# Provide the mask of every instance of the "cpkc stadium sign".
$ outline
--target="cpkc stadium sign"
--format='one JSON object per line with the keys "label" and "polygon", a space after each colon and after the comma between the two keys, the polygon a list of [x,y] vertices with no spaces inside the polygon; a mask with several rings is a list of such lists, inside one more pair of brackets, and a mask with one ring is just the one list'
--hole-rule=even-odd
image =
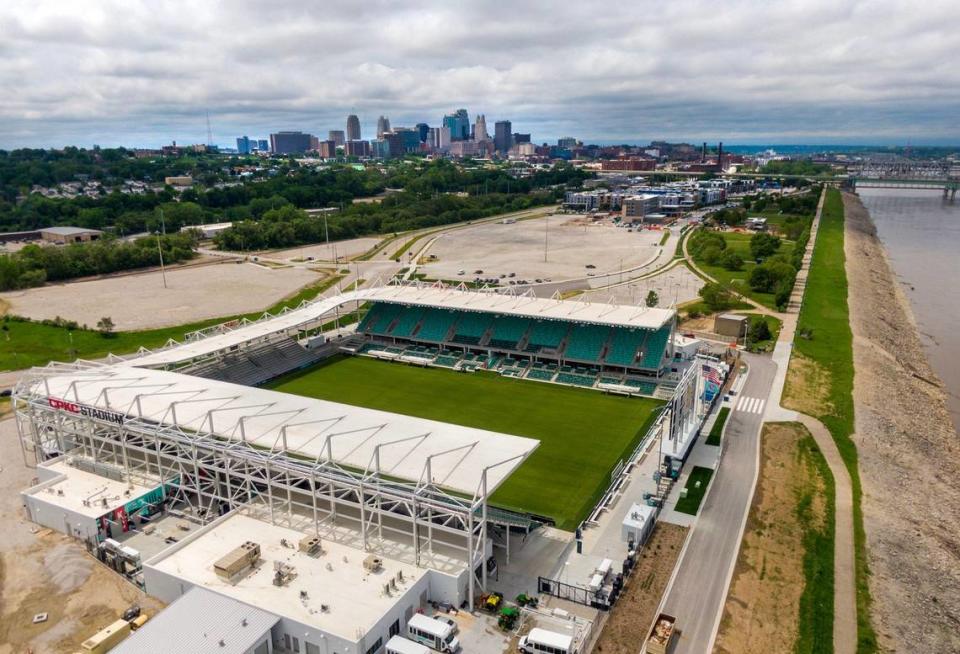
{"label": "cpkc stadium sign", "polygon": [[52,408],[107,422],[115,423],[119,425],[123,425],[125,417],[123,413],[100,409],[83,404],[79,404],[51,397],[47,401]]}

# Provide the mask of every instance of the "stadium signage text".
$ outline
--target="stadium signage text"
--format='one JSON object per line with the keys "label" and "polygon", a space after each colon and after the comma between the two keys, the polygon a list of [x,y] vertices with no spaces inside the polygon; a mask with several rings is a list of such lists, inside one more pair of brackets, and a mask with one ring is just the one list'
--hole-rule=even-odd
{"label": "stadium signage text", "polygon": [[117,412],[104,410],[51,397],[47,399],[49,404],[52,408],[63,410],[83,416],[121,425],[124,423],[124,414]]}

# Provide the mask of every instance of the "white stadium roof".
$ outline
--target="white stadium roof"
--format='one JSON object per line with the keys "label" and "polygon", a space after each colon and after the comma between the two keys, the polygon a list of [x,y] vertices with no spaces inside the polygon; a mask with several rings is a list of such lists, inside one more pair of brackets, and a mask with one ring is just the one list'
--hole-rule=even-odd
{"label": "white stadium roof", "polygon": [[379,473],[416,483],[424,480],[428,460],[433,484],[471,496],[478,492],[484,470],[488,468],[486,492],[491,493],[540,445],[537,440],[223,382],[172,372],[117,365],[50,371],[36,378],[33,392],[50,398],[180,428],[188,432],[211,433],[223,439],[246,442],[264,450],[292,452],[316,461],[333,463],[362,471],[374,472],[379,457]]}
{"label": "white stadium roof", "polygon": [[296,329],[315,322],[341,305],[353,302],[376,301],[467,311],[479,311],[530,318],[572,321],[612,326],[652,329],[660,329],[672,319],[675,311],[668,309],[543,298],[527,295],[514,295],[491,292],[467,291],[433,285],[386,285],[353,291],[324,298],[274,317],[244,325],[227,332],[192,341],[146,354],[133,360],[134,365],[146,367],[161,367],[201,357],[249,342],[265,339],[275,334]]}

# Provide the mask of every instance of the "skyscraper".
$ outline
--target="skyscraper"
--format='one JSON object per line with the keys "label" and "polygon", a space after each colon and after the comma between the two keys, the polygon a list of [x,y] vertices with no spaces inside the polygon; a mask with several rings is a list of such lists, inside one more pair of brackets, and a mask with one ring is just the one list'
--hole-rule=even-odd
{"label": "skyscraper", "polygon": [[451,141],[465,140],[469,139],[470,133],[470,125],[469,116],[466,109],[460,108],[455,113],[444,116],[442,124],[450,129]]}
{"label": "skyscraper", "polygon": [[343,147],[346,139],[345,134],[343,130],[330,130],[328,134],[328,140],[334,141],[337,147]]}
{"label": "skyscraper", "polygon": [[266,138],[257,140],[257,145],[256,149],[261,152],[269,152],[269,142]]}
{"label": "skyscraper", "polygon": [[279,154],[297,154],[306,152],[311,146],[311,135],[306,133],[290,131],[281,131],[281,132],[270,134],[270,148],[272,153]]}
{"label": "skyscraper", "polygon": [[361,138],[360,122],[356,115],[350,114],[347,119],[346,132],[347,140],[360,140]]}
{"label": "skyscraper", "polygon": [[377,138],[382,140],[385,133],[390,131],[390,122],[388,117],[382,115],[378,118],[377,127]]}
{"label": "skyscraper", "polygon": [[487,131],[485,119],[485,115],[478,115],[474,127],[474,140],[480,142],[489,140],[489,135]]}
{"label": "skyscraper", "polygon": [[[243,136],[236,139],[237,146],[237,150],[239,154],[248,154],[252,151],[251,144],[251,140],[247,136]],[[255,144],[255,140],[253,143]]]}
{"label": "skyscraper", "polygon": [[502,154],[508,152],[512,144],[512,126],[511,121],[506,120],[502,121],[497,121],[495,125],[494,144],[496,151]]}
{"label": "skyscraper", "polygon": [[426,142],[427,138],[430,128],[426,123],[418,123],[415,127],[419,133],[421,142]]}

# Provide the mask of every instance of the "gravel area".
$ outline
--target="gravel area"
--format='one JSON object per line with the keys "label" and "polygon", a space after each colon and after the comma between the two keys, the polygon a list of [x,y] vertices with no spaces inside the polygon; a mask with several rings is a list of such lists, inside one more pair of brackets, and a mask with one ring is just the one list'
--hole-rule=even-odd
{"label": "gravel area", "polygon": [[166,274],[168,288],[164,288],[161,272],[157,271],[128,275],[114,276],[88,281],[52,285],[1,294],[0,298],[10,303],[10,313],[37,319],[52,319],[58,316],[76,321],[81,324],[95,325],[102,316],[111,316],[118,330],[137,330],[177,325],[212,318],[255,311],[269,307],[277,301],[319,278],[317,273],[301,267],[270,268],[251,263],[225,263],[169,269]]}
{"label": "gravel area", "polygon": [[891,271],[886,254],[868,214],[857,197],[845,193],[846,226],[845,241],[851,322],[854,336],[856,436],[863,490],[863,510],[867,541],[874,620],[882,648],[887,651],[960,652],[960,448],[947,410],[944,389],[927,362],[908,301]]}
{"label": "gravel area", "polygon": [[263,255],[270,258],[288,260],[312,257],[319,261],[327,261],[332,262],[334,257],[334,251],[339,259],[350,258],[364,253],[378,244],[382,239],[378,237],[365,237],[336,242],[332,242],[329,246],[325,243],[274,251],[264,251]]}
{"label": "gravel area", "polygon": [[[662,232],[656,230],[630,231],[607,224],[586,224],[582,216],[556,215],[543,219],[525,220],[510,224],[492,223],[447,232],[435,240],[428,253],[437,257],[439,261],[420,266],[419,271],[431,278],[472,280],[475,270],[483,270],[482,277],[497,277],[501,274],[515,273],[517,280],[524,279],[532,283],[536,278],[558,280],[618,270],[621,262],[624,270],[643,264],[656,254]],[[545,233],[547,242],[547,261],[543,262]],[[464,269],[465,275],[457,274]],[[588,270],[587,265],[596,266]]]}

